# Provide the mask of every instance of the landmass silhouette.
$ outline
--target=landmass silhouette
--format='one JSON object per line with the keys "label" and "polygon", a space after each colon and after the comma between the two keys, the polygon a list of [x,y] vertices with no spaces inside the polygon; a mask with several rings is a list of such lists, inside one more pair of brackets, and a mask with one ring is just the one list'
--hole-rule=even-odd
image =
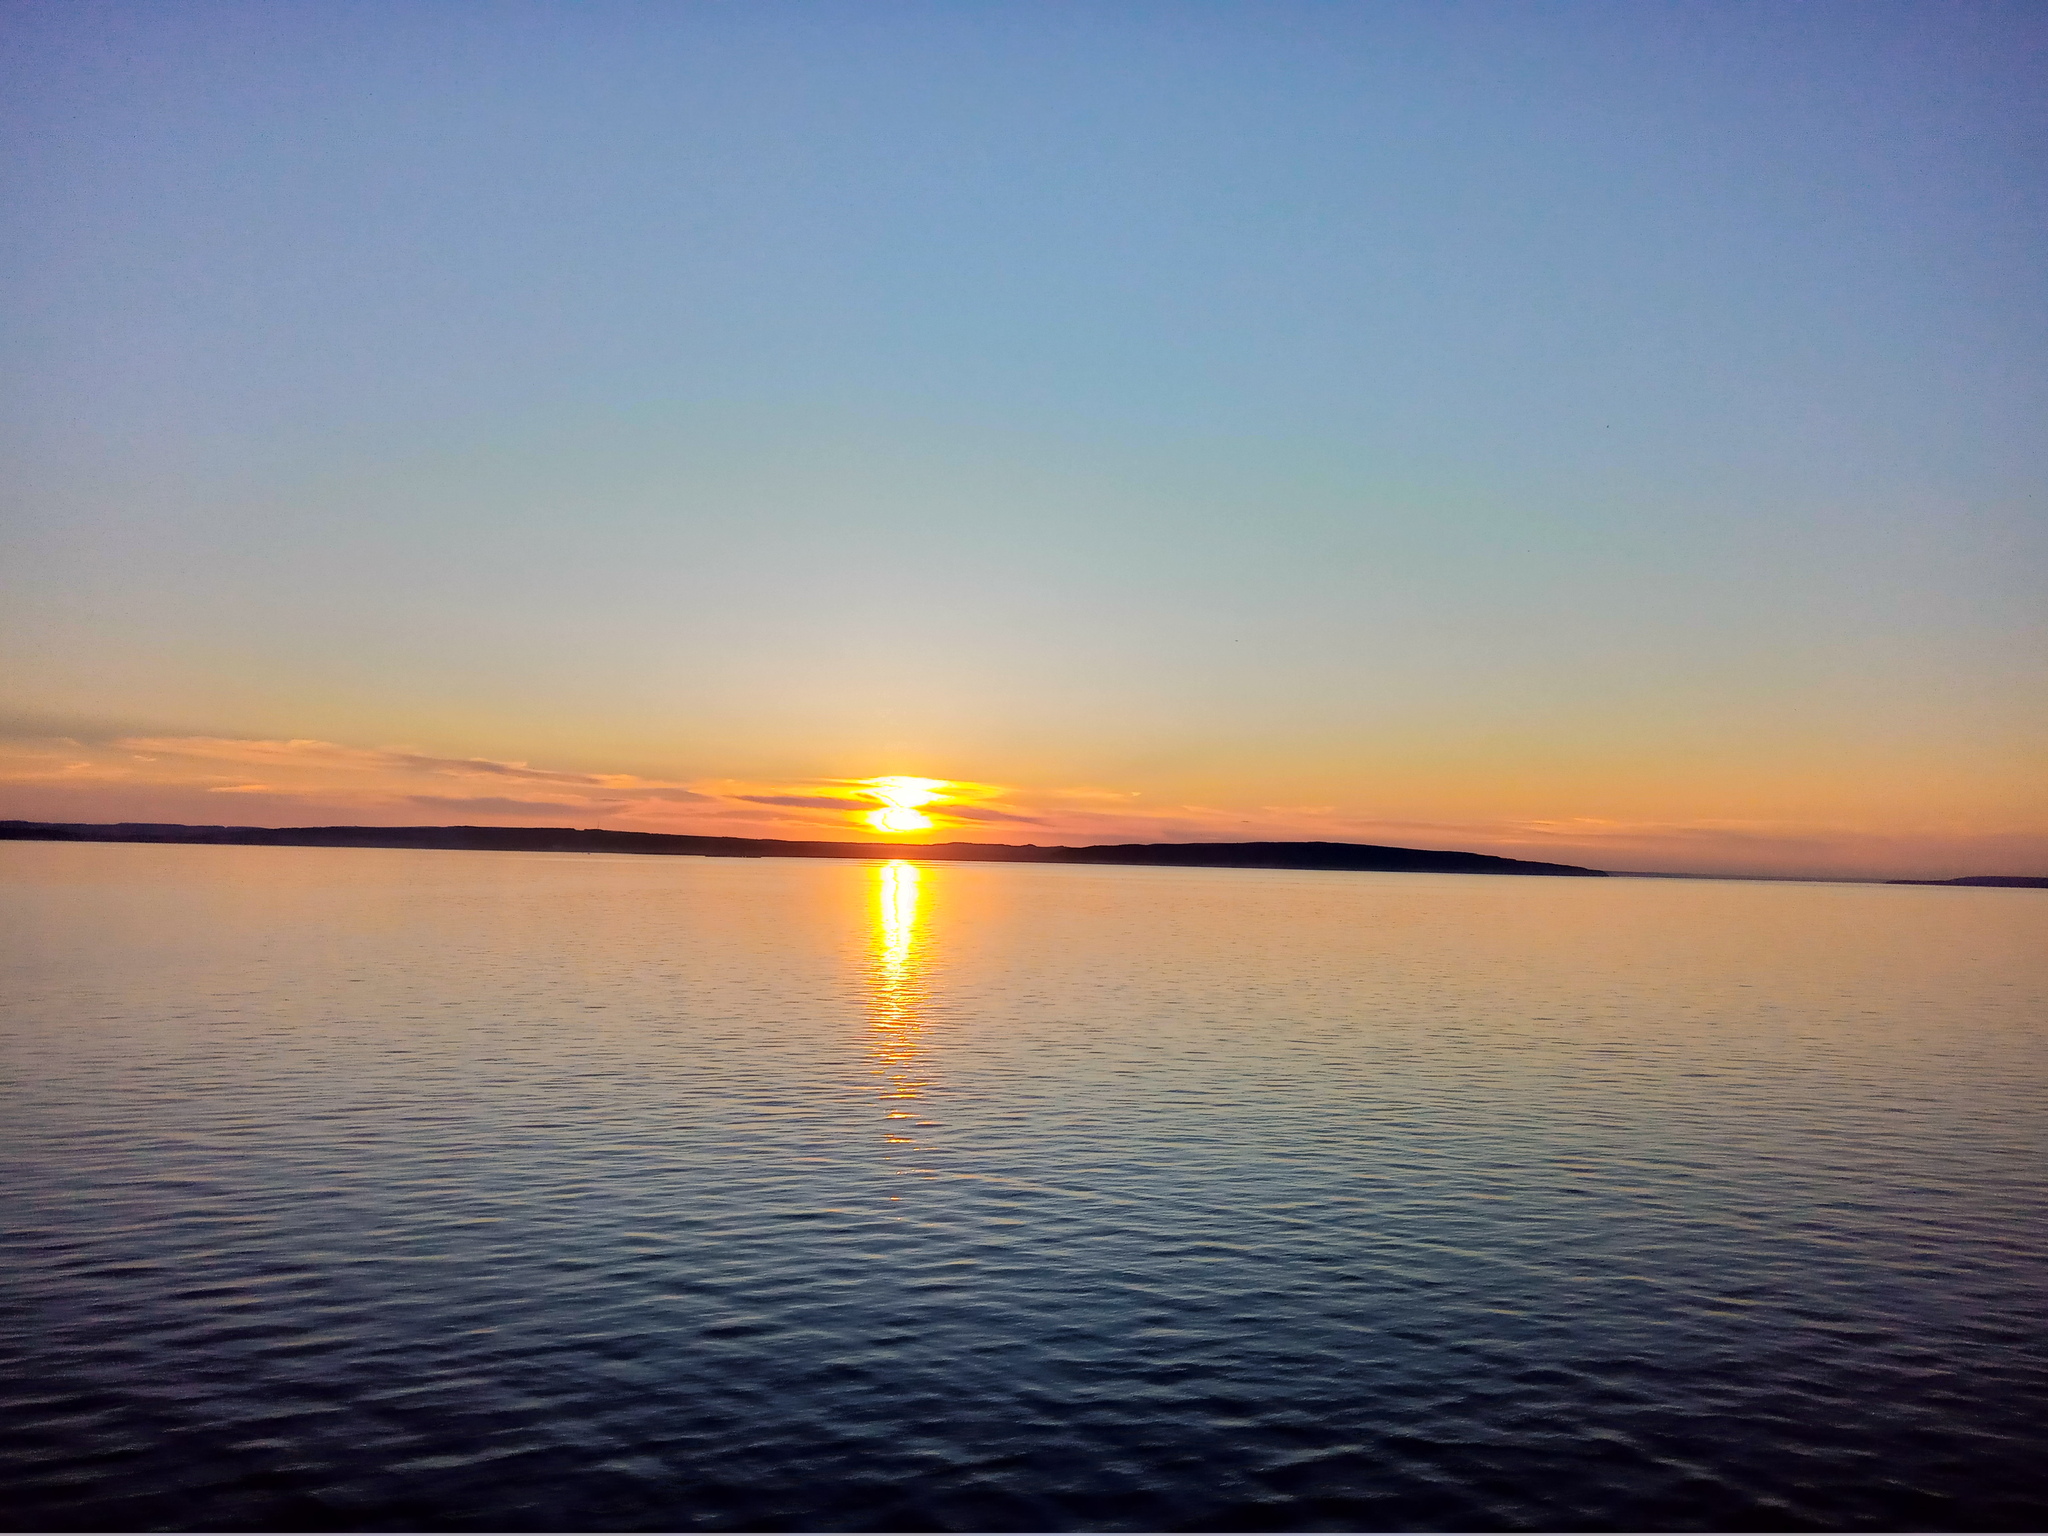
{"label": "landmass silhouette", "polygon": [[139,823],[85,824],[0,820],[0,840],[26,840],[392,848],[753,857],[884,859],[1433,873],[1473,873],[1605,877],[1605,870],[1465,852],[1329,842],[1144,843],[1072,847],[966,843],[912,844],[764,839],[559,828],[345,826],[280,828]]}
{"label": "landmass silhouette", "polygon": [[2028,888],[2048,889],[2048,877],[1984,875],[1962,877],[1944,880],[1926,880],[1906,879],[1892,880],[1884,883],[1896,885],[1987,887]]}

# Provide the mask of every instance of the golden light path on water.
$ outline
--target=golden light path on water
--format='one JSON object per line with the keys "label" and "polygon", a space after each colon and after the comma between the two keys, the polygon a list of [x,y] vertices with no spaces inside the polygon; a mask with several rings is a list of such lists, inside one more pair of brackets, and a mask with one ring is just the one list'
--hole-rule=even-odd
{"label": "golden light path on water", "polygon": [[914,1146],[915,1138],[906,1134],[918,1117],[914,1103],[930,1086],[924,1062],[924,1005],[927,999],[919,924],[922,874],[916,865],[896,860],[876,869],[874,949],[869,970],[869,1000],[872,1064],[890,1128],[885,1142]]}

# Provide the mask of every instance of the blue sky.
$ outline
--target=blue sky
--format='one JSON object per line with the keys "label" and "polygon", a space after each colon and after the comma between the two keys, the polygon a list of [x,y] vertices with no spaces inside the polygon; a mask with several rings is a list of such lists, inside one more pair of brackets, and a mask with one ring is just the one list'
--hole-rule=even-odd
{"label": "blue sky", "polygon": [[1020,803],[1086,786],[1163,805],[1156,830],[1438,827],[1495,848],[1529,837],[1629,838],[1632,860],[1690,858],[1722,828],[1733,864],[1912,859],[2048,858],[2043,766],[2044,44],[2039,8],[2015,5],[270,4],[6,6],[8,478],[1,633],[25,766],[1,815],[154,807],[170,820],[417,819],[329,786],[285,786],[235,819],[146,771],[51,788],[54,759],[119,766],[122,739],[318,740],[688,782],[791,783],[893,772],[1016,786]]}

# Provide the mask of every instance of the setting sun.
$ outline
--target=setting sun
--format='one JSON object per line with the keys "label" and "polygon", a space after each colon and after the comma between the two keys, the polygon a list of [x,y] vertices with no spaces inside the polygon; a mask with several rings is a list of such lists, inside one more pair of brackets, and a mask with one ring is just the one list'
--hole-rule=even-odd
{"label": "setting sun", "polygon": [[929,817],[914,809],[895,807],[886,807],[866,814],[866,819],[879,830],[895,833],[904,833],[928,829],[934,825]]}
{"label": "setting sun", "polygon": [[935,823],[916,808],[937,800],[949,782],[908,776],[892,775],[866,780],[861,793],[882,802],[880,808],[866,814],[865,819],[878,830],[889,833],[906,833],[930,829]]}

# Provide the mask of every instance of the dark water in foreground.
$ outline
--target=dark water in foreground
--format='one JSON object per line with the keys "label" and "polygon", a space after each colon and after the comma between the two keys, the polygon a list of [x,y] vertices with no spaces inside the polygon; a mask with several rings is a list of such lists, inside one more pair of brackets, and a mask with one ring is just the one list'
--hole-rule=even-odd
{"label": "dark water in foreground", "polygon": [[927,867],[552,855],[14,844],[0,848],[8,1114],[0,1504],[13,1528],[963,1529],[2038,1528],[2048,1521],[2048,1260],[2040,1165],[2048,1058],[2048,898],[2030,891],[987,866]]}

